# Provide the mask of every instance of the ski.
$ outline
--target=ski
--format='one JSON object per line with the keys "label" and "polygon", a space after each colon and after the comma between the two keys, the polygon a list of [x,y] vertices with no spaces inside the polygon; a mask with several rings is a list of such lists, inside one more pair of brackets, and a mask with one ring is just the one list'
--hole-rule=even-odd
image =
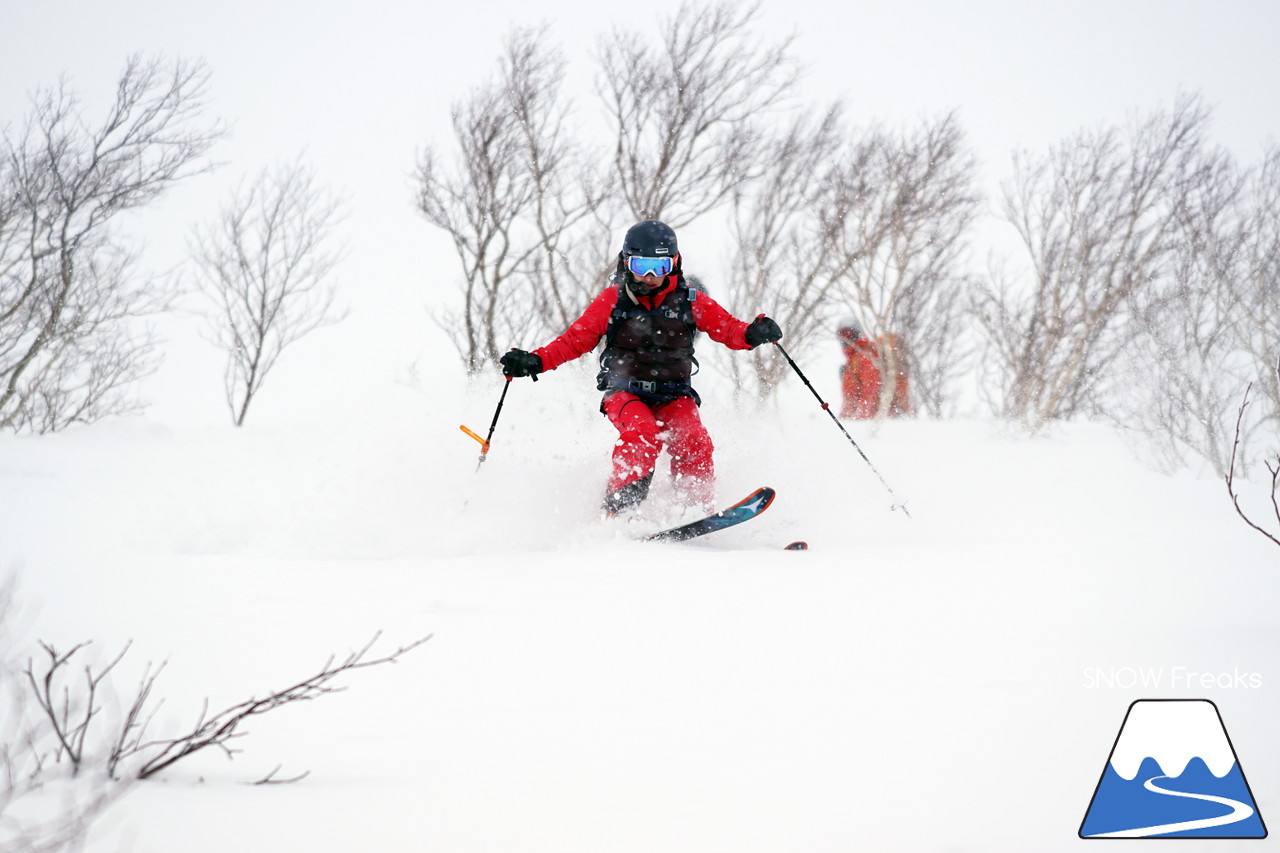
{"label": "ski", "polygon": [[761,487],[743,500],[724,510],[698,520],[652,534],[646,537],[646,541],[683,541],[728,528],[752,519],[770,506],[776,494],[772,488]]}

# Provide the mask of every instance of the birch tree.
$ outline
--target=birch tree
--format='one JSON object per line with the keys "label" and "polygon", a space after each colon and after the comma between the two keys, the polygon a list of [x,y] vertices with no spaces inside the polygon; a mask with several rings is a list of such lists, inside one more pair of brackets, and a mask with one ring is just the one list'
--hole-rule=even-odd
{"label": "birch tree", "polygon": [[883,382],[880,415],[887,414],[895,390],[890,378],[905,370],[911,378],[915,404],[936,415],[941,415],[952,379],[963,366],[961,327],[972,279],[965,266],[968,234],[977,214],[980,198],[976,189],[976,160],[955,115],[948,114],[897,134],[874,128],[852,143],[839,174],[842,213],[831,225],[840,275],[839,299],[842,310],[858,319],[861,328],[873,339],[895,337],[899,345],[881,347]]}
{"label": "birch tree", "polygon": [[177,182],[211,168],[205,157],[223,129],[204,115],[209,74],[203,63],[133,57],[127,61],[106,114],[95,120],[87,114],[79,96],[65,80],[33,94],[31,111],[16,129],[5,128],[0,136],[0,428],[46,432],[135,409],[132,385],[155,367],[155,341],[139,320],[169,307],[173,294],[167,282],[139,271],[136,248],[122,235],[121,215],[147,206]]}
{"label": "birch tree", "polygon": [[415,179],[418,209],[427,221],[447,233],[461,262],[460,307],[435,314],[473,375],[492,365],[507,347],[559,332],[575,318],[613,268],[617,237],[637,219],[661,218],[678,228],[726,204],[735,190],[765,173],[773,137],[769,115],[792,89],[797,70],[786,54],[789,40],[772,41],[753,34],[758,8],[724,3],[687,4],[640,39],[632,29],[613,32],[597,55],[604,134],[586,123],[562,90],[567,65],[561,52],[548,41],[546,28],[514,30],[504,43],[496,77],[453,105],[453,154],[430,145],[420,154]]}
{"label": "birch tree", "polygon": [[[802,353],[825,326],[827,310],[839,281],[830,223],[842,216],[834,166],[843,143],[841,109],[834,105],[822,113],[796,115],[785,134],[770,147],[767,158],[772,167],[759,179],[734,193],[730,233],[734,251],[725,288],[729,303],[768,311],[785,330],[788,352]],[[760,399],[769,396],[790,369],[771,347],[761,347],[747,355],[718,360],[733,379],[735,388]]]}
{"label": "birch tree", "polygon": [[660,219],[677,229],[725,203],[735,189],[764,174],[770,166],[772,115],[794,91],[799,69],[789,55],[791,39],[770,40],[754,33],[760,4],[745,5],[725,0],[712,3],[684,2],[675,14],[661,21],[643,38],[637,38],[634,23],[615,28],[598,55],[603,80],[601,91],[615,139],[611,177],[630,214],[631,220]]}
{"label": "birch tree", "polygon": [[197,283],[211,307],[206,316],[210,336],[227,354],[224,382],[225,398],[235,426],[243,426],[250,407],[285,348],[321,326],[339,321],[345,315],[334,308],[336,284],[331,274],[344,253],[336,233],[344,211],[340,197],[319,183],[314,169],[299,162],[262,170],[252,182],[242,183],[215,220],[196,226],[192,233],[191,252]]}
{"label": "birch tree", "polygon": [[420,152],[415,178],[418,210],[429,223],[447,233],[462,264],[461,309],[436,313],[437,322],[450,336],[472,375],[493,364],[509,345],[524,341],[528,335],[566,324],[575,315],[582,275],[575,262],[575,242],[580,252],[582,230],[601,203],[601,193],[571,119],[571,104],[561,93],[566,64],[560,51],[548,42],[546,28],[513,30],[505,41],[496,79],[476,88],[453,107],[454,157],[446,157],[432,145]]}
{"label": "birch tree", "polygon": [[1246,186],[1246,201],[1243,274],[1234,279],[1236,285],[1229,295],[1240,307],[1236,338],[1239,348],[1247,355],[1248,365],[1246,379],[1255,383],[1256,403],[1261,413],[1257,424],[1280,428],[1280,371],[1273,368],[1280,360],[1280,215],[1280,144],[1272,143],[1267,149],[1260,165],[1252,171]]}
{"label": "birch tree", "polygon": [[1134,300],[1144,300],[1164,274],[1179,230],[1179,213],[1185,209],[1199,173],[1214,156],[1205,143],[1209,111],[1197,96],[1182,96],[1173,107],[1138,118],[1126,129],[1107,127],[1075,134],[1042,157],[1016,156],[1014,178],[1005,188],[1003,211],[1022,242],[1028,264],[1027,275],[987,282],[978,297],[978,317],[990,343],[990,357],[1002,385],[1004,414],[1035,431],[1052,420],[1101,411],[1117,360],[1128,350],[1139,327],[1132,315]]}
{"label": "birch tree", "polygon": [[1216,473],[1225,476],[1233,448],[1233,405],[1248,381],[1241,375],[1248,362],[1239,358],[1240,346],[1237,331],[1252,307],[1238,295],[1249,274],[1248,251],[1252,225],[1242,211],[1241,173],[1225,154],[1205,162],[1178,213],[1176,236],[1159,278],[1130,302],[1128,322],[1136,323],[1134,343],[1117,363],[1118,389],[1106,399],[1106,410],[1112,419],[1143,437],[1144,450],[1165,470],[1175,469],[1198,457],[1208,462]]}

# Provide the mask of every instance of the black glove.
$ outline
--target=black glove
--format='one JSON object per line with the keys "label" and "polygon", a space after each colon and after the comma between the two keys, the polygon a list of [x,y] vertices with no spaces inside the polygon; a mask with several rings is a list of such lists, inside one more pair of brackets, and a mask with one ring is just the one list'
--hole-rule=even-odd
{"label": "black glove", "polygon": [[753,348],[765,343],[772,343],[781,339],[782,331],[774,320],[764,315],[760,315],[752,323],[748,325],[745,331],[745,340],[748,345]]}
{"label": "black glove", "polygon": [[543,364],[541,359],[538,355],[522,350],[514,348],[501,357],[500,362],[503,368],[504,375],[508,377],[534,377],[543,370]]}

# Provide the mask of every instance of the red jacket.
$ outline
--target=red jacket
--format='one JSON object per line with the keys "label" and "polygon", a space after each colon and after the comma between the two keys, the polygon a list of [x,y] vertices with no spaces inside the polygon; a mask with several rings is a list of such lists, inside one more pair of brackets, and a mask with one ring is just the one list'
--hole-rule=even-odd
{"label": "red jacket", "polygon": [[[578,319],[574,321],[564,333],[546,345],[532,351],[542,359],[543,369],[549,371],[592,351],[607,332],[611,314],[623,289],[612,282],[597,296]],[[704,292],[699,292],[691,305],[696,328],[705,333],[712,339],[732,349],[751,349],[745,339],[746,322],[736,319]],[[662,289],[648,297],[640,297],[637,303],[649,310],[656,309],[679,284],[679,276],[671,275]]]}
{"label": "red jacket", "polygon": [[853,340],[842,339],[846,363],[841,369],[843,400],[841,418],[873,419],[879,415],[884,377],[882,372],[883,362],[881,348],[894,353],[899,358],[888,415],[892,418],[910,415],[907,369],[896,334],[873,341],[861,335]]}

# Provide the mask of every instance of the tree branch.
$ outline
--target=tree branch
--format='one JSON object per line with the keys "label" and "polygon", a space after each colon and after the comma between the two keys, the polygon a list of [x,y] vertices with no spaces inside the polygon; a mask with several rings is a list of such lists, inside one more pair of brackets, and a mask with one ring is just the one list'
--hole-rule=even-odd
{"label": "tree branch", "polygon": [[[1240,505],[1240,499],[1235,487],[1235,477],[1237,454],[1241,439],[1243,416],[1248,405],[1252,382],[1245,392],[1238,414],[1229,468],[1225,478],[1227,489],[1237,513],[1249,527],[1260,533],[1274,544],[1280,546],[1280,538],[1253,521]],[[1274,468],[1269,462],[1266,466],[1271,475],[1271,502],[1278,522],[1280,522],[1280,499],[1277,495],[1280,490],[1280,456]],[[1280,363],[1276,370],[1280,373]]]}

